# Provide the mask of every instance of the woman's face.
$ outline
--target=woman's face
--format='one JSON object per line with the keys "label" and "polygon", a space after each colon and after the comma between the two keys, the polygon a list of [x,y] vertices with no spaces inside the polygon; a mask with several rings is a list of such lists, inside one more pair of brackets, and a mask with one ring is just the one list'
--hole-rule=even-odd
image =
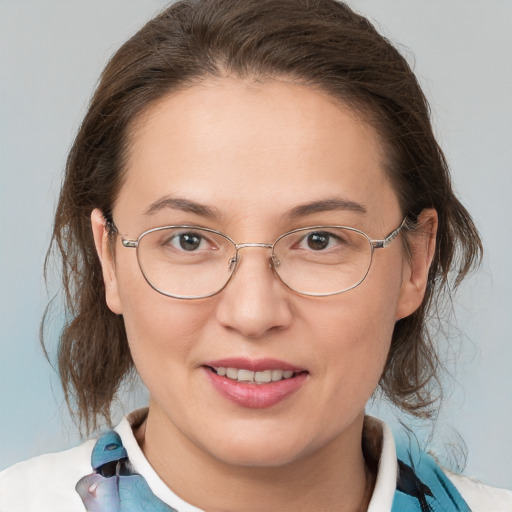
{"label": "woman's face", "polygon": [[[403,257],[401,236],[385,249],[376,251],[368,276],[356,289],[329,297],[310,297],[297,294],[284,286],[269,269],[267,248],[243,248],[237,272],[224,290],[210,299],[180,300],[159,294],[146,283],[138,266],[135,249],[123,248],[118,237],[112,262],[107,254],[101,216],[93,213],[93,227],[103,266],[109,307],[124,318],[131,352],[137,369],[151,395],[150,420],[175,443],[190,444],[204,456],[231,464],[266,466],[293,462],[335,443],[359,439],[365,404],[375,389],[384,368],[395,321],[411,313],[421,302],[423,284],[418,282],[418,273]],[[125,179],[113,210],[114,221],[125,238],[133,239],[149,228],[168,225],[197,225],[221,231],[238,243],[273,242],[279,235],[296,228],[318,225],[343,225],[357,228],[378,240],[400,225],[402,217],[397,198],[383,170],[383,152],[375,130],[325,94],[308,87],[278,80],[259,83],[234,79],[218,79],[172,94],[150,108],[133,127]],[[286,381],[269,384],[240,383],[214,374],[210,367],[229,367],[256,371],[293,369],[298,374]]]}

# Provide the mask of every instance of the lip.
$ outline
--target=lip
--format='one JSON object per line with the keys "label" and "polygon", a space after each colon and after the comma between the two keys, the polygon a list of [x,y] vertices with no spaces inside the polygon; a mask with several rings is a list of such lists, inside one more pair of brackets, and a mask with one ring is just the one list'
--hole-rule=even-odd
{"label": "lip", "polygon": [[[238,406],[251,409],[262,409],[275,406],[299,390],[306,382],[308,375],[307,371],[285,362],[273,359],[263,359],[253,360],[242,358],[229,358],[207,362],[203,365],[203,369],[212,387],[222,396]],[[278,369],[292,371],[298,374],[290,378],[263,384],[255,384],[241,383],[218,375],[210,369],[212,367],[229,367],[254,371],[260,371]]]}
{"label": "lip", "polygon": [[289,363],[275,359],[269,358],[253,359],[245,358],[241,358],[226,358],[213,361],[209,361],[202,364],[205,366],[214,367],[228,367],[248,370],[253,371],[275,370],[280,369],[286,371],[292,371],[297,373],[304,372],[306,369],[292,365]]}

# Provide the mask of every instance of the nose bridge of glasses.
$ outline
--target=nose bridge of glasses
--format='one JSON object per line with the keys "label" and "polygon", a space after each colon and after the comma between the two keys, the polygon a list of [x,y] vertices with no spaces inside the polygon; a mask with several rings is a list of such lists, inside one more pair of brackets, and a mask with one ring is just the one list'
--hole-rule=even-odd
{"label": "nose bridge of glasses", "polygon": [[237,250],[248,247],[257,247],[271,249],[273,248],[273,244],[263,243],[243,243],[239,244],[235,244],[235,246]]}
{"label": "nose bridge of glasses", "polygon": [[[236,253],[235,257],[231,258],[229,266],[230,270],[234,270],[234,268],[239,261],[238,251],[241,249],[250,247],[254,248],[273,249],[274,245],[266,243],[242,243],[240,244],[235,244]],[[274,261],[275,256],[273,254],[269,259],[269,267],[272,268],[276,266],[279,262]]]}

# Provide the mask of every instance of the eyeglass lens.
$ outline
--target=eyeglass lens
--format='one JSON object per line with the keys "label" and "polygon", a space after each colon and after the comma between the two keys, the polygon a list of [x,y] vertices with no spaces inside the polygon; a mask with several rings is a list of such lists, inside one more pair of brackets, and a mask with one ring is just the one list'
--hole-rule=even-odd
{"label": "eyeglass lens", "polygon": [[[182,227],[153,229],[141,236],[137,250],[137,255],[142,273],[150,285],[161,293],[178,298],[198,298],[215,294],[226,285],[236,266],[232,263],[237,256],[236,247],[230,239],[219,233],[198,228]],[[320,227],[295,230],[280,237],[274,245],[271,263],[276,273],[285,284],[297,292],[310,295],[328,295],[342,292],[359,284],[365,277],[371,264],[372,254],[371,242],[362,232],[348,228]]]}

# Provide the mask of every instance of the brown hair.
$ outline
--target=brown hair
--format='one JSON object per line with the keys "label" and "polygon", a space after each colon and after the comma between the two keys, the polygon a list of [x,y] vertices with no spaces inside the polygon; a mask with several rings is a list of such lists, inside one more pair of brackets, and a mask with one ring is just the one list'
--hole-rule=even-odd
{"label": "brown hair", "polygon": [[433,385],[438,383],[437,373],[439,362],[434,342],[429,332],[427,319],[438,316],[438,307],[481,257],[481,242],[470,216],[453,193],[447,164],[432,132],[428,104],[414,75],[404,58],[365,18],[356,14],[343,3],[331,0],[182,0],[173,4],[146,25],[120,48],[107,65],[68,157],[49,254],[56,248],[61,259],[63,286],[69,319],[62,330],[58,356],[59,369],[68,405],[77,411],[87,430],[96,428],[99,416],[110,421],[111,404],[120,385],[133,368],[122,317],[111,312],[106,305],[100,264],[93,242],[90,220],[91,210],[99,207],[110,220],[112,206],[123,182],[123,161],[129,141],[129,130],[136,117],[169,92],[190,86],[204,79],[229,75],[254,78],[285,77],[322,89],[358,112],[379,131],[387,152],[387,170],[398,196],[404,214],[414,223],[424,208],[435,208],[439,217],[436,252],[430,271],[426,295],[422,305],[414,314],[397,322],[386,367],[380,382],[381,388],[394,404],[415,416],[425,416],[435,411]]}

